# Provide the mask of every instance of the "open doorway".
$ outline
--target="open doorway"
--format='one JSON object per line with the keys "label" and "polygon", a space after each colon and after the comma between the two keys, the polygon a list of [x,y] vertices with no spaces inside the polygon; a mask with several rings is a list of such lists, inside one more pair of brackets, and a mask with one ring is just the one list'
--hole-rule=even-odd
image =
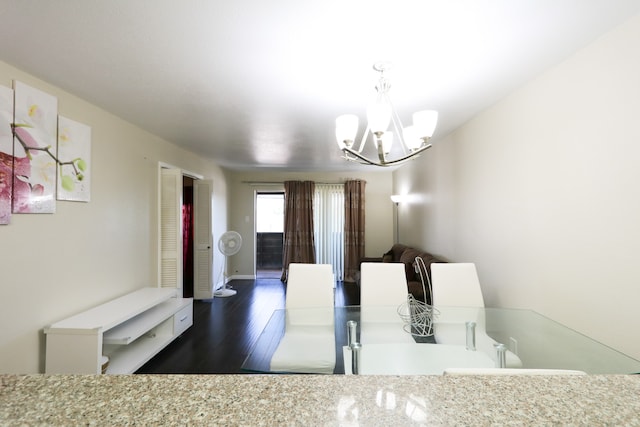
{"label": "open doorway", "polygon": [[256,197],[256,278],[261,279],[269,278],[280,279],[282,273],[283,259],[284,210],[284,192],[257,192]]}
{"label": "open doorway", "polygon": [[193,185],[194,179],[183,175],[183,201],[182,205],[183,247],[183,298],[190,298],[194,296],[194,216]]}

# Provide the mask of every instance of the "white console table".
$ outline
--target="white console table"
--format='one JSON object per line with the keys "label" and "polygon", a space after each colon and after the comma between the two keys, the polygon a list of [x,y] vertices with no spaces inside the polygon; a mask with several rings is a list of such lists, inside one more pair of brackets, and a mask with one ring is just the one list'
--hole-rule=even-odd
{"label": "white console table", "polygon": [[45,373],[50,374],[101,374],[103,355],[109,358],[107,373],[114,374],[133,373],[145,363],[193,324],[193,299],[177,297],[177,289],[151,287],[138,290],[53,324],[44,329],[46,336],[46,352]]}

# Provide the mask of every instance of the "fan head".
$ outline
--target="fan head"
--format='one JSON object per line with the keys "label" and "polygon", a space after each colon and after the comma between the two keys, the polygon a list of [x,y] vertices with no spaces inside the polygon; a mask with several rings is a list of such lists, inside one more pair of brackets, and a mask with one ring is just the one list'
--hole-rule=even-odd
{"label": "fan head", "polygon": [[226,231],[220,238],[218,242],[218,247],[221,253],[222,253],[226,256],[234,255],[240,250],[242,243],[242,239],[241,235],[237,232],[233,231]]}

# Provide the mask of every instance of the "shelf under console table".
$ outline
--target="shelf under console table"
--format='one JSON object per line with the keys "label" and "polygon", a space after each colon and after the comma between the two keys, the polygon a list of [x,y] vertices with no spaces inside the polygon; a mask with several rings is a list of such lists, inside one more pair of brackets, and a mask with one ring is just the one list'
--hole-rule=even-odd
{"label": "shelf under console table", "polygon": [[102,372],[103,356],[108,356],[109,362],[106,374],[125,374],[134,372],[193,324],[193,298],[179,298],[177,289],[150,287],[138,290],[53,324],[44,329],[46,336],[46,350],[45,373],[50,374],[98,374]]}

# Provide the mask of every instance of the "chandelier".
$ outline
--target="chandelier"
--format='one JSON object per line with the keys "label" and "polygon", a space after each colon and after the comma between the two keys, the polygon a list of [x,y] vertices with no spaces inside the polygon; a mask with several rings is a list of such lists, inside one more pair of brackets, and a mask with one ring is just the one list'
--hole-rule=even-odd
{"label": "chandelier", "polygon": [[[390,63],[384,62],[378,62],[373,65],[374,70],[378,71],[380,75],[376,88],[377,94],[376,101],[367,107],[367,126],[363,134],[357,149],[353,148],[358,129],[358,116],[351,114],[340,115],[336,120],[336,136],[338,145],[344,154],[345,159],[367,165],[372,165],[385,167],[399,165],[418,156],[432,146],[429,142],[437,123],[438,115],[437,111],[429,110],[420,111],[413,114],[413,126],[404,127],[389,98],[389,90],[391,86],[389,80],[384,76],[384,72],[390,69]],[[377,160],[368,157],[362,153],[370,133],[377,152]],[[388,158],[393,144],[394,132],[402,148],[402,156],[393,159]],[[391,123],[393,130],[388,130]]]}

